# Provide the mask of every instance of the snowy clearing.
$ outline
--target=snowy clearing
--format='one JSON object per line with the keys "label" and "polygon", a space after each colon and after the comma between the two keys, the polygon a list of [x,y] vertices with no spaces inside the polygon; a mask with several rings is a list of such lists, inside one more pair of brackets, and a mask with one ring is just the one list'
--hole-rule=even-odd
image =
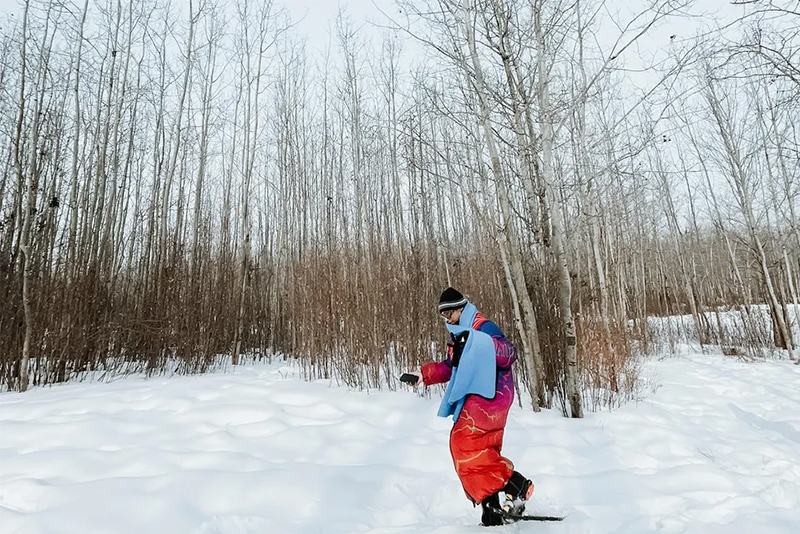
{"label": "snowy clearing", "polygon": [[681,533],[710,534],[794,534],[800,530],[800,369],[786,360],[746,364],[720,356],[695,355],[649,362],[645,369],[662,384],[647,399],[612,412],[590,413],[584,421],[565,420],[555,410],[536,415],[515,406],[508,424],[504,453],[538,485],[529,512],[566,514],[565,522],[557,524],[526,523],[488,529],[477,526],[480,514],[465,499],[451,465],[447,442],[451,421],[435,417],[439,399],[425,399],[407,391],[355,392],[320,382],[299,382],[291,369],[277,365],[239,368],[235,373],[147,380],[130,378],[109,384],[77,384],[0,396],[0,530],[5,534],[79,533],[83,534],[412,533],[513,532],[602,534]]}

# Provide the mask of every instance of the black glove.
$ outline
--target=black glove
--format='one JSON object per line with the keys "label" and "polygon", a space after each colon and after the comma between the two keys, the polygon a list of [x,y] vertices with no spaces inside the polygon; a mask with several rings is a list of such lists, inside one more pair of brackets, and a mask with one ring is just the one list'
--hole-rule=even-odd
{"label": "black glove", "polygon": [[469,335],[469,331],[466,330],[458,334],[451,334],[452,350],[452,361],[453,367],[457,367],[459,364],[461,356]]}

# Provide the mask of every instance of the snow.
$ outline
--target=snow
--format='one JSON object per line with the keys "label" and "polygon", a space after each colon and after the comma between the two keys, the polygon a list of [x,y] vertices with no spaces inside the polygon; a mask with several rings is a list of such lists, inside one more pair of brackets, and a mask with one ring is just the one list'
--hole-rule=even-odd
{"label": "snow", "polygon": [[[749,345],[752,350],[743,352],[760,353],[763,357],[783,352],[774,347],[773,330],[769,307],[765,305],[752,305],[747,308],[720,308],[716,311],[705,311],[704,314],[713,335],[718,335],[721,329],[724,333],[724,340],[728,345],[745,348]],[[654,341],[667,345],[677,343],[698,345],[698,337],[693,318],[691,314],[662,317],[649,316],[648,323],[650,330],[654,335]],[[788,321],[787,326],[791,329],[794,346],[800,346],[800,307],[788,303],[786,313]],[[755,348],[760,346],[760,350]]]}
{"label": "snow", "polygon": [[[0,395],[0,530],[5,534],[79,533],[83,534],[408,533],[463,533],[488,531],[478,526],[479,514],[465,499],[451,465],[447,443],[450,421],[434,416],[439,400],[404,391],[353,391],[322,381],[304,383],[287,363],[240,367],[233,373],[163,379],[126,378],[109,384],[85,383]],[[692,354],[647,362],[645,369],[653,384],[646,398],[613,411],[589,414],[584,420],[565,420],[554,410],[536,414],[515,406],[507,430],[504,451],[537,485],[528,511],[568,516],[562,524],[523,523],[491,529],[496,532],[631,534],[656,533],[731,534],[788,534],[800,531],[800,368],[783,359],[746,363],[716,355]]]}

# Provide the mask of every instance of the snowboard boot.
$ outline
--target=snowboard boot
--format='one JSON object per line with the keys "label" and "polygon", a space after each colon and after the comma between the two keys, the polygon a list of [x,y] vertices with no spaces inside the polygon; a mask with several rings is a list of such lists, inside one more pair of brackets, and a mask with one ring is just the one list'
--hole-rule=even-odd
{"label": "snowboard boot", "polygon": [[534,485],[531,480],[527,479],[517,471],[514,471],[511,476],[503,491],[505,495],[505,501],[502,506],[502,510],[508,514],[514,516],[519,516],[523,514],[525,510],[525,503],[532,496],[534,489]]}
{"label": "snowboard boot", "polygon": [[499,492],[493,494],[486,498],[481,503],[482,514],[481,523],[484,526],[499,526],[504,524],[503,516],[500,512],[501,508],[500,507]]}

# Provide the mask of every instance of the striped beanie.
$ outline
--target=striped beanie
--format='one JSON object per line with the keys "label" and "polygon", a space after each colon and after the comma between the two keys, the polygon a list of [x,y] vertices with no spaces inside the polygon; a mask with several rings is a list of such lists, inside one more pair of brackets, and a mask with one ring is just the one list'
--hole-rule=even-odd
{"label": "striped beanie", "polygon": [[458,309],[464,307],[469,302],[464,295],[457,290],[449,286],[441,295],[438,306],[439,312],[452,309]]}

